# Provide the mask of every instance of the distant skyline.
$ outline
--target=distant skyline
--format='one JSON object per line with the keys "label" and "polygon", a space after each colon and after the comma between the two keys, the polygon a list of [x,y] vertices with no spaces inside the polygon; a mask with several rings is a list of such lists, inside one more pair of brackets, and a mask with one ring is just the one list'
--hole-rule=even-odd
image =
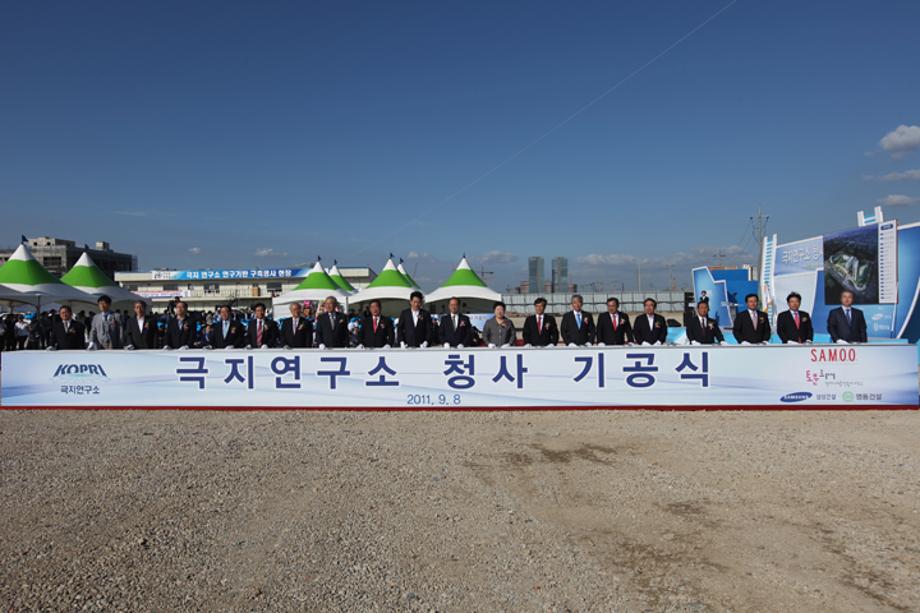
{"label": "distant skyline", "polygon": [[703,1],[692,3],[388,3],[314,4],[188,3],[57,5],[8,3],[0,21],[0,246],[15,246],[20,236],[52,235],[83,243],[106,239],[116,250],[137,253],[142,268],[284,267],[316,259],[381,268],[389,251],[405,258],[407,267],[426,289],[441,282],[464,252],[497,290],[528,280],[528,256],[542,256],[548,265],[556,255],[569,258],[569,282],[634,287],[638,260],[646,287],[668,287],[670,266],[679,286],[690,284],[690,267],[708,263],[753,263],[757,258],[748,218],[760,207],[770,216],[768,230],[790,240],[855,226],[856,211],[882,204],[887,218],[920,221],[920,42],[916,34],[920,5],[916,3]]}

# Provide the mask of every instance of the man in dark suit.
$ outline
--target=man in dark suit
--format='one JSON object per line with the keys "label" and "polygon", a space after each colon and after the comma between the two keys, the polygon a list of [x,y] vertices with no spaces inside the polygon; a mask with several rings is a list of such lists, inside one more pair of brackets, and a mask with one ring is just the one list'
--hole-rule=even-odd
{"label": "man in dark suit", "polygon": [[361,348],[390,348],[394,343],[394,327],[390,318],[382,316],[382,306],[380,300],[374,299],[369,303],[369,314],[364,318],[361,331]]}
{"label": "man in dark suit", "polygon": [[473,343],[473,335],[471,322],[468,317],[460,312],[460,301],[456,296],[449,299],[448,308],[448,313],[442,316],[438,327],[439,339],[440,343],[445,347],[470,347]]}
{"label": "man in dark suit", "polygon": [[397,322],[397,334],[399,342],[402,347],[427,347],[432,339],[433,327],[430,314],[426,310],[422,309],[423,297],[420,291],[413,291],[410,296],[410,307],[402,311]]}
{"label": "man in dark suit", "polygon": [[537,347],[554,346],[559,342],[559,331],[553,316],[544,314],[547,303],[546,299],[542,297],[538,297],[534,302],[534,306],[535,314],[527,317],[524,322],[522,334],[523,340],[526,346],[533,346]]}
{"label": "man in dark suit", "polygon": [[736,313],[733,329],[733,334],[738,344],[754,344],[769,343],[771,336],[771,330],[767,314],[758,308],[759,300],[757,294],[750,293],[745,298],[746,310]]}
{"label": "man in dark suit", "polygon": [[686,328],[687,339],[693,344],[720,344],[724,343],[724,338],[716,320],[708,317],[709,309],[709,301],[701,299],[697,305],[697,310],[696,314],[689,317]]}
{"label": "man in dark suit", "polygon": [[667,323],[664,317],[656,313],[657,301],[647,296],[643,303],[644,312],[636,317],[632,324],[633,340],[636,344],[659,345],[663,345],[667,343]]}
{"label": "man in dark suit", "polygon": [[143,301],[137,300],[133,306],[134,316],[129,318],[125,327],[125,349],[156,349],[156,344],[157,331],[155,318],[151,317],[146,314],[146,306]]}
{"label": "man in dark suit", "polygon": [[343,348],[348,347],[348,337],[347,320],[344,314],[337,311],[338,302],[334,296],[328,296],[323,303],[323,313],[317,316],[315,329],[317,346],[321,349],[332,348]]}
{"label": "man in dark suit", "polygon": [[254,317],[249,323],[247,330],[247,348],[271,348],[277,346],[278,342],[279,334],[277,326],[274,321],[267,319],[265,315],[266,309],[264,303],[258,303],[253,307]]}
{"label": "man in dark suit", "polygon": [[219,319],[213,323],[214,338],[211,346],[216,349],[225,349],[229,350],[242,347],[245,341],[245,332],[242,324],[231,319],[231,310],[229,305],[222,305],[219,309]]}
{"label": "man in dark suit", "polygon": [[81,323],[73,319],[72,310],[70,306],[64,305],[59,308],[59,320],[55,320],[52,324],[52,330],[51,343],[48,349],[77,350],[85,349],[85,328]]}
{"label": "man in dark suit", "polygon": [[828,317],[827,329],[833,343],[862,343],[867,342],[867,325],[862,311],[852,306],[854,299],[854,293],[849,290],[845,290],[840,294],[841,306],[831,310]]}
{"label": "man in dark suit", "polygon": [[302,305],[296,302],[289,305],[289,309],[291,317],[282,321],[280,335],[281,343],[285,349],[296,348],[307,348],[313,346],[313,323],[302,315]]}
{"label": "man in dark suit", "polygon": [[574,294],[571,300],[572,309],[563,315],[560,328],[563,341],[567,346],[580,346],[594,344],[596,329],[590,313],[582,312],[583,300],[582,295]]}
{"label": "man in dark suit", "polygon": [[618,311],[619,305],[618,299],[614,297],[609,297],[606,302],[608,311],[599,315],[597,324],[596,339],[598,345],[624,345],[632,340],[632,334],[629,319],[627,315]]}
{"label": "man in dark suit", "polygon": [[787,304],[789,309],[779,314],[776,321],[778,335],[783,343],[811,343],[813,339],[813,328],[810,316],[806,311],[800,311],[801,297],[797,292],[792,292],[787,297]]}
{"label": "man in dark suit", "polygon": [[175,317],[168,319],[164,342],[164,348],[173,349],[187,349],[195,345],[197,334],[196,323],[192,321],[187,312],[187,304],[183,301],[177,301],[174,306]]}

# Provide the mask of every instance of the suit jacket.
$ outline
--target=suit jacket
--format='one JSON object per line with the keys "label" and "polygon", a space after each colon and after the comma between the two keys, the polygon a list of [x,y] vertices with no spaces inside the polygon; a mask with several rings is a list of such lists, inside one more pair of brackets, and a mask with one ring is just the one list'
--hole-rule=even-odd
{"label": "suit jacket", "polygon": [[63,321],[56,319],[52,324],[51,346],[64,350],[69,349],[73,350],[78,349],[85,349],[85,328],[83,324],[74,320],[70,321],[69,331],[65,332]]}
{"label": "suit jacket", "polygon": [[769,342],[771,335],[771,330],[768,317],[763,311],[757,311],[758,323],[757,328],[755,329],[749,310],[746,308],[741,311],[737,312],[735,317],[733,329],[733,334],[738,343],[746,342],[753,343]]}
{"label": "suit jacket", "polygon": [[465,348],[474,345],[472,325],[468,316],[461,313],[457,314],[458,322],[457,329],[454,329],[452,317],[449,312],[440,318],[440,323],[438,327],[439,339],[440,344],[448,343],[452,348],[462,344]]}
{"label": "suit jacket", "polygon": [[653,344],[657,342],[666,345],[668,332],[666,320],[662,315],[655,313],[653,319],[653,323],[650,328],[647,315],[644,312],[635,316],[632,325],[633,341],[640,344],[646,342]]}
{"label": "suit jacket", "polygon": [[699,315],[695,314],[687,320],[686,331],[687,339],[702,344],[714,344],[715,341],[724,342],[724,336],[718,324],[714,318],[707,317],[705,327],[701,324]]}
{"label": "suit jacket", "polygon": [[590,313],[581,310],[582,318],[582,326],[579,328],[576,324],[576,320],[574,311],[568,311],[563,315],[561,323],[561,334],[563,341],[566,345],[573,343],[577,345],[588,345],[593,343],[595,338],[595,326]]}
{"label": "suit jacket", "polygon": [[282,321],[280,333],[280,345],[295,348],[308,348],[313,346],[313,322],[302,316],[298,319],[297,329],[295,330],[293,326],[293,318],[288,318]]}
{"label": "suit jacket", "polygon": [[417,324],[413,324],[411,309],[406,309],[400,314],[397,325],[397,339],[400,343],[405,342],[408,347],[419,347],[424,342],[430,343],[434,340],[433,335],[433,325],[429,312],[420,308]]}
{"label": "suit jacket", "polygon": [[191,347],[194,345],[197,336],[196,323],[186,316],[182,322],[181,327],[178,319],[174,317],[169,318],[166,329],[165,340],[165,346],[173,349],[177,349],[184,346]]}
{"label": "suit jacket", "polygon": [[146,315],[144,321],[143,329],[139,328],[137,319],[134,315],[130,317],[125,328],[125,345],[131,345],[137,349],[155,349],[157,344],[156,341],[157,334],[156,319],[150,315]]}
{"label": "suit jacket", "polygon": [[343,348],[349,346],[348,339],[347,319],[344,314],[337,312],[333,312],[333,318],[327,313],[323,312],[317,316],[315,328],[316,336],[315,340],[317,345],[323,344],[327,348]]}
{"label": "suit jacket", "polygon": [[392,347],[395,343],[395,333],[393,324],[390,318],[382,315],[378,316],[378,324],[375,332],[374,327],[373,316],[369,315],[364,317],[361,332],[361,343],[367,348],[380,348],[386,345]]}
{"label": "suit jacket", "polygon": [[108,314],[108,322],[102,312],[96,314],[92,319],[90,330],[90,342],[97,349],[122,349],[123,331],[122,324],[118,315],[110,311]]}
{"label": "suit jacket", "polygon": [[558,344],[559,338],[559,331],[553,316],[543,313],[542,330],[538,330],[536,315],[530,315],[525,320],[522,331],[522,338],[524,343],[534,346],[545,346]]}
{"label": "suit jacket", "polygon": [[849,342],[867,342],[867,327],[863,312],[851,306],[851,321],[848,323],[843,307],[838,307],[830,311],[827,324],[827,329],[833,343],[842,340]]}
{"label": "suit jacket", "polygon": [[778,334],[783,343],[787,343],[791,341],[801,343],[813,340],[813,328],[810,315],[806,311],[799,310],[799,326],[796,327],[794,318],[790,309],[778,314],[776,325]]}
{"label": "suit jacket", "polygon": [[229,347],[233,347],[238,348],[243,346],[245,342],[245,334],[243,325],[239,321],[230,320],[227,335],[224,337],[223,328],[223,321],[219,318],[214,321],[212,326],[214,338],[211,344],[213,348],[222,349]]}
{"label": "suit jacket", "polygon": [[608,345],[623,345],[632,340],[632,332],[628,315],[620,312],[616,312],[617,322],[617,327],[614,329],[612,318],[609,312],[603,312],[598,317],[596,335],[596,342]]}
{"label": "suit jacket", "polygon": [[257,343],[257,319],[253,318],[249,323],[247,329],[247,344],[253,348],[258,348],[262,345],[266,345],[271,348],[277,346],[279,338],[278,328],[275,322],[266,318],[263,319],[263,335],[261,345]]}

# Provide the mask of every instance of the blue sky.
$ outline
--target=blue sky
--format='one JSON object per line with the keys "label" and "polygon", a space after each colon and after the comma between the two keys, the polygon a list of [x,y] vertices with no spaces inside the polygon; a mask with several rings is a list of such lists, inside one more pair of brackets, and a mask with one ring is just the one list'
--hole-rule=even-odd
{"label": "blue sky", "polygon": [[463,252],[496,274],[488,280],[499,289],[526,279],[527,255],[568,256],[573,280],[634,285],[636,260],[642,258],[645,283],[665,287],[669,263],[680,286],[689,282],[689,270],[721,250],[727,263],[752,260],[749,218],[760,204],[770,216],[769,229],[789,240],[855,225],[855,212],[884,199],[888,216],[910,221],[920,217],[920,132],[920,2],[700,2],[354,3],[5,3],[0,24],[0,244],[14,245],[20,235],[51,234],[80,241],[109,240],[115,248],[138,253],[142,269],[291,265],[316,257],[379,268],[390,250],[402,255],[424,284],[437,283]]}

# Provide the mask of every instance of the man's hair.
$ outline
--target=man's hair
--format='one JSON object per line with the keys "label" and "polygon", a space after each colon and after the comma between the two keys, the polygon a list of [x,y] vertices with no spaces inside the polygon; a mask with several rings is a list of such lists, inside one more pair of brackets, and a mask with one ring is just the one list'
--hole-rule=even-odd
{"label": "man's hair", "polygon": [[232,309],[229,304],[222,304],[218,306],[218,312],[224,309],[224,308],[228,309],[228,311],[232,312]]}
{"label": "man's hair", "polygon": [[381,300],[374,298],[376,299],[372,299],[369,303],[369,307],[370,306],[374,304],[377,304],[378,307],[382,309],[382,304]]}
{"label": "man's hair", "polygon": [[97,304],[101,302],[104,302],[110,305],[111,305],[112,301],[110,297],[108,295],[102,294],[104,295],[100,295],[97,299]]}
{"label": "man's hair", "polygon": [[258,302],[260,303],[256,303],[253,307],[253,310],[255,310],[261,307],[264,310],[266,307],[264,303]]}
{"label": "man's hair", "polygon": [[751,297],[755,298],[759,300],[759,298],[757,294],[755,293],[750,293],[745,296],[745,302],[747,302]]}
{"label": "man's hair", "polygon": [[701,300],[697,302],[697,307],[704,305],[706,305],[708,308],[709,302],[705,300]]}
{"label": "man's hair", "polygon": [[59,311],[62,310],[66,309],[68,311],[72,313],[72,307],[68,305],[65,304],[60,306]]}
{"label": "man's hair", "polygon": [[845,289],[841,291],[841,298],[844,294],[848,294],[855,299],[855,292],[852,292],[854,291],[847,289]]}
{"label": "man's hair", "polygon": [[458,305],[460,305],[460,300],[458,297],[454,296],[453,296],[449,298],[448,303],[452,302],[453,301],[457,301]]}
{"label": "man's hair", "polygon": [[135,306],[139,304],[145,309],[146,309],[146,303],[142,300],[136,300],[134,303]]}
{"label": "man's hair", "polygon": [[800,294],[796,292],[792,291],[794,292],[789,293],[786,299],[787,303],[790,299],[794,298],[798,299],[801,303],[802,298]]}
{"label": "man's hair", "polygon": [[500,306],[504,309],[506,306],[504,302],[502,301],[497,301],[493,303],[493,312],[494,310],[494,309]]}
{"label": "man's hair", "polygon": [[188,306],[187,303],[185,301],[181,300],[176,300],[175,305],[175,306],[179,306],[177,305],[182,304],[187,310]]}
{"label": "man's hair", "polygon": [[547,304],[547,300],[543,297],[539,297],[535,299],[533,303],[534,305],[541,304],[545,307]]}
{"label": "man's hair", "polygon": [[657,302],[654,298],[648,297],[646,297],[643,301],[643,305],[649,302],[650,302],[655,306],[657,307]]}
{"label": "man's hair", "polygon": [[573,294],[571,300],[571,301],[575,301],[573,300],[577,299],[582,302],[584,302],[583,297],[579,294]]}
{"label": "man's hair", "polygon": [[331,295],[325,298],[324,302],[327,301],[332,300],[334,304],[337,304],[338,302],[337,298],[335,296]]}
{"label": "man's hair", "polygon": [[608,300],[607,298],[606,302],[608,305],[611,301],[612,302],[616,303],[617,307],[619,307],[620,303],[618,299],[615,297],[608,297]]}
{"label": "man's hair", "polygon": [[424,300],[424,298],[422,292],[418,291],[413,291],[410,295],[410,301],[414,298],[419,298],[419,300]]}

